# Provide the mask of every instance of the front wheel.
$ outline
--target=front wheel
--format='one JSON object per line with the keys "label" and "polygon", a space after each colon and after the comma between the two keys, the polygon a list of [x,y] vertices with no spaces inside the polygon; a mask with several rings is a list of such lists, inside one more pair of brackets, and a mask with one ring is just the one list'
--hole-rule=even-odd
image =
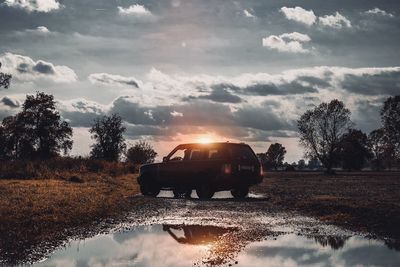
{"label": "front wheel", "polygon": [[158,186],[154,183],[144,183],[140,185],[140,190],[143,195],[148,196],[156,197],[160,192],[160,187]]}
{"label": "front wheel", "polygon": [[234,188],[231,192],[232,196],[237,199],[242,199],[247,197],[249,191],[249,187],[245,186],[241,186],[241,187]]}
{"label": "front wheel", "polygon": [[197,196],[198,194],[199,199],[211,199],[213,197],[214,193],[213,189],[209,186],[205,184],[201,185],[196,189]]}

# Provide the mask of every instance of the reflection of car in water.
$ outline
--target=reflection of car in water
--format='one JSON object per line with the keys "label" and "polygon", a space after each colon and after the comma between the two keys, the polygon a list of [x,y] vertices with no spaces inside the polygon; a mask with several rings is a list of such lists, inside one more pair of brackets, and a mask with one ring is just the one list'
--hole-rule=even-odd
{"label": "reflection of car in water", "polygon": [[236,198],[243,198],[247,196],[250,186],[262,182],[262,169],[257,157],[249,145],[241,143],[227,143],[193,144],[183,144],[176,147],[168,156],[164,157],[163,162],[143,165],[140,169],[140,173],[138,180],[142,194],[150,196],[157,196],[161,189],[166,189],[173,190],[175,197],[189,197],[194,188],[198,196],[203,199],[211,198],[216,191],[231,190],[232,195]]}
{"label": "reflection of car in water", "polygon": [[207,244],[216,241],[219,237],[228,232],[236,230],[235,228],[223,228],[215,226],[191,225],[163,225],[163,230],[167,232],[178,242],[184,244],[189,244],[196,245]]}

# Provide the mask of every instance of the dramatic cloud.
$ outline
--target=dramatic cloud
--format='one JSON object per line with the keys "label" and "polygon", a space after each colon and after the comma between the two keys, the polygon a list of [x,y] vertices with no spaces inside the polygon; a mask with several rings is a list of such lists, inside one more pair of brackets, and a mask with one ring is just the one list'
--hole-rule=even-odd
{"label": "dramatic cloud", "polygon": [[394,17],[394,15],[378,8],[376,7],[372,9],[364,12],[365,14],[374,15],[379,15],[383,16]]}
{"label": "dramatic cloud", "polygon": [[4,71],[13,75],[13,79],[16,79],[20,81],[33,81],[38,79],[42,79],[51,81],[56,82],[73,82],[77,80],[77,76],[74,71],[70,68],[66,66],[57,66],[45,61],[41,60],[35,61],[29,57],[10,53],[6,53],[4,54],[0,54],[0,62],[2,62]]}
{"label": "dramatic cloud", "polygon": [[280,10],[285,16],[287,19],[302,23],[307,25],[310,26],[316,22],[316,17],[313,11],[314,10],[306,10],[301,7],[296,6],[298,7],[291,8],[283,6]]}
{"label": "dramatic cloud", "polygon": [[74,99],[67,101],[59,101],[58,105],[61,111],[63,118],[70,122],[72,126],[77,127],[75,126],[82,127],[90,127],[95,119],[107,113],[108,109],[107,107],[96,102],[83,99]]}
{"label": "dramatic cloud", "polygon": [[55,0],[5,0],[5,2],[4,2],[7,6],[21,8],[29,12],[49,12],[55,10],[62,8],[61,7],[60,3]]}
{"label": "dramatic cloud", "polygon": [[364,73],[351,73],[345,74],[343,80],[341,84],[344,89],[354,93],[366,95],[398,95],[400,92],[400,67],[396,68],[374,69],[365,69]]}
{"label": "dramatic cloud", "polygon": [[350,28],[351,26],[351,22],[346,17],[342,15],[338,12],[336,12],[335,15],[327,15],[323,17],[319,17],[319,21],[321,25],[328,27],[336,28],[337,29],[341,29],[342,27],[346,27]]}
{"label": "dramatic cloud", "polygon": [[139,84],[141,84],[140,80],[139,82],[135,77],[128,77],[117,75],[110,74],[106,73],[93,73],[95,74],[90,74],[88,78],[90,82],[95,83],[109,85],[134,86],[133,87],[139,88]]}
{"label": "dramatic cloud", "polygon": [[299,53],[308,53],[311,51],[303,47],[303,44],[311,41],[311,39],[308,35],[295,32],[290,33],[285,33],[278,36],[274,35],[271,35],[262,39],[262,45],[267,48],[276,50],[280,52]]}

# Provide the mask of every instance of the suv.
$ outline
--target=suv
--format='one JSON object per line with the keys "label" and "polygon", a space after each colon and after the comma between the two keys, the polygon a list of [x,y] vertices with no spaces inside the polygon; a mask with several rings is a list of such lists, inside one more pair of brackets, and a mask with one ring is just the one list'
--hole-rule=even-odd
{"label": "suv", "polygon": [[163,162],[143,165],[140,169],[138,180],[142,194],[149,196],[157,196],[161,189],[173,190],[174,197],[190,197],[192,190],[195,189],[197,194],[200,199],[210,199],[216,191],[231,190],[232,195],[236,198],[243,198],[247,196],[250,186],[262,182],[262,170],[261,165],[257,157],[249,145],[242,143],[227,143],[215,143],[203,144],[199,143],[178,145],[169,155],[163,158]]}

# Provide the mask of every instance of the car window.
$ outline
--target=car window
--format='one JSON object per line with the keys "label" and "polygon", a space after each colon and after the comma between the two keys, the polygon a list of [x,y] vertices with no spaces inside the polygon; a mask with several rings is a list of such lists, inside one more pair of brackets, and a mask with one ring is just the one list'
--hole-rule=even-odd
{"label": "car window", "polygon": [[236,146],[232,146],[231,149],[231,153],[232,159],[239,160],[256,160],[256,157],[250,147],[242,145],[238,145]]}
{"label": "car window", "polygon": [[179,149],[175,151],[175,153],[170,156],[169,160],[172,161],[180,161],[184,160],[188,158],[188,155],[187,155],[189,151],[187,150],[189,149]]}
{"label": "car window", "polygon": [[221,159],[223,158],[223,151],[220,149],[212,149],[208,150],[208,159],[212,160]]}
{"label": "car window", "polygon": [[190,153],[189,161],[190,160],[202,160],[203,158],[203,154],[201,150],[199,149],[192,149]]}

